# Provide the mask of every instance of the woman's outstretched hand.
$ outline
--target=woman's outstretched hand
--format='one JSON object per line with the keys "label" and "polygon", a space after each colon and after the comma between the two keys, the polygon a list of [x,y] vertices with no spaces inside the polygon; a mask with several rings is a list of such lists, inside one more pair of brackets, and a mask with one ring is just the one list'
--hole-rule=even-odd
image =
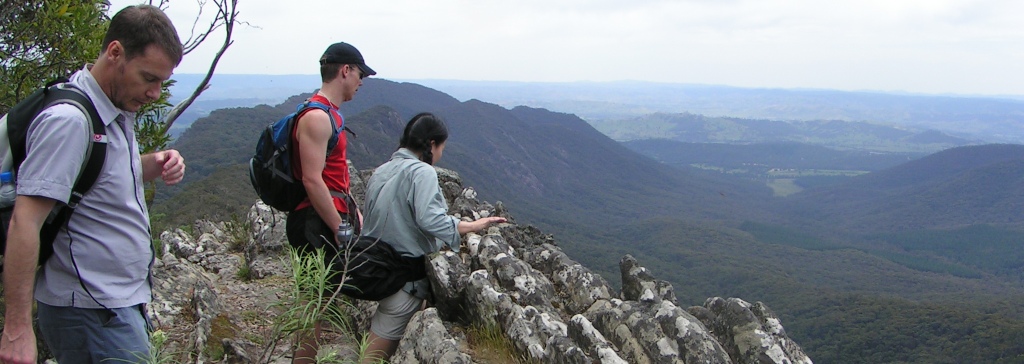
{"label": "woman's outstretched hand", "polygon": [[493,224],[503,223],[507,221],[504,217],[485,217],[471,222],[467,222],[463,221],[458,224],[458,229],[460,234],[465,234],[469,232],[476,232],[484,229],[488,227]]}

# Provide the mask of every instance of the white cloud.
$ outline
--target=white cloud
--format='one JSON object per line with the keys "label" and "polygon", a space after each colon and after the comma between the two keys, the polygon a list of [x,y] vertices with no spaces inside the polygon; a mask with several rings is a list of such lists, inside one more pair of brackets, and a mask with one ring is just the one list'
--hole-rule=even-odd
{"label": "white cloud", "polygon": [[[581,0],[551,1],[441,0],[428,2],[407,0],[364,3],[306,0],[288,2],[249,0],[240,3],[241,18],[260,28],[241,28],[218,69],[222,73],[316,74],[316,60],[327,45],[340,39],[356,45],[382,78],[399,79],[519,80],[523,81],[636,80],[763,87],[798,87],[891,90],[938,93],[1024,94],[1024,24],[1018,17],[1024,13],[1024,2],[1012,0],[739,0],[639,1]],[[185,59],[178,73],[203,72],[215,49],[219,34],[203,49]],[[195,16],[195,5],[173,1],[168,12],[183,34]],[[112,7],[116,10],[132,2],[115,0]]]}

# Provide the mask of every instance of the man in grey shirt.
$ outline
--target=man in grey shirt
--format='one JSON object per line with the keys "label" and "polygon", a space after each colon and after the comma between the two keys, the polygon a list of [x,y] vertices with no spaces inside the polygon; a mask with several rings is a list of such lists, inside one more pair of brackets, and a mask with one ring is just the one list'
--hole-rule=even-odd
{"label": "man in grey shirt", "polygon": [[160,96],[162,84],[182,59],[182,45],[170,20],[158,7],[143,5],[124,8],[111,19],[99,58],[73,75],[68,85],[84,92],[95,106],[107,133],[106,159],[95,185],[86,193],[68,223],[54,241],[54,253],[37,272],[40,226],[57,203],[66,204],[84,162],[90,119],[77,108],[63,103],[47,108],[37,116],[27,132],[27,156],[17,172],[17,199],[10,225],[3,281],[7,308],[0,348],[0,363],[36,363],[36,340],[32,324],[32,297],[37,301],[40,333],[59,363],[95,363],[105,360],[134,362],[149,356],[148,327],[143,306],[151,300],[150,271],[154,257],[150,241],[149,218],[143,192],[143,182],[162,178],[166,184],[175,184],[183,178],[185,165],[180,153],[171,149],[141,156],[134,131],[135,112]]}

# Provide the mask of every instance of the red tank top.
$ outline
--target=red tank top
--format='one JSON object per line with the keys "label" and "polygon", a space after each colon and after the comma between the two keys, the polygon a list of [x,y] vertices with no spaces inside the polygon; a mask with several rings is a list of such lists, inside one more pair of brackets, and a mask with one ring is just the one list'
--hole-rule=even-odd
{"label": "red tank top", "polygon": [[[347,138],[345,133],[342,129],[339,133],[337,143],[331,153],[326,158],[326,163],[322,175],[324,182],[330,191],[345,192],[349,191],[349,174],[346,155]],[[343,123],[343,119],[337,108],[325,97],[317,93],[310,99],[331,106],[330,111],[336,123]],[[292,157],[295,176],[302,176],[302,167],[299,161],[299,153],[293,153]],[[348,213],[347,204],[340,198],[332,196],[336,210],[343,213]],[[296,207],[296,211],[312,205],[308,197]],[[314,108],[303,112],[297,119],[301,121],[306,112],[321,112]],[[293,132],[293,141],[295,150],[299,150],[298,140]],[[341,124],[332,126],[336,129]]]}

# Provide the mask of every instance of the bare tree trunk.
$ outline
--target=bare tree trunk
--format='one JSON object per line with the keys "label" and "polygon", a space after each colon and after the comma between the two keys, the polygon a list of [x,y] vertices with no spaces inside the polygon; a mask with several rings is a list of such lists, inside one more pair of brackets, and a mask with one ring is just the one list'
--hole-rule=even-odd
{"label": "bare tree trunk", "polygon": [[162,131],[163,135],[167,133],[175,121],[185,109],[191,105],[199,95],[207,89],[210,81],[221,58],[226,51],[233,43],[232,37],[234,27],[237,23],[237,6],[238,0],[216,0],[216,5],[218,9],[218,14],[208,31],[199,35],[198,41],[194,42],[192,40],[186,41],[188,51],[190,51],[200,44],[209,33],[221,25],[224,25],[225,35],[225,40],[213,59],[206,75],[190,96],[176,105],[168,112],[163,121],[164,126]]}

